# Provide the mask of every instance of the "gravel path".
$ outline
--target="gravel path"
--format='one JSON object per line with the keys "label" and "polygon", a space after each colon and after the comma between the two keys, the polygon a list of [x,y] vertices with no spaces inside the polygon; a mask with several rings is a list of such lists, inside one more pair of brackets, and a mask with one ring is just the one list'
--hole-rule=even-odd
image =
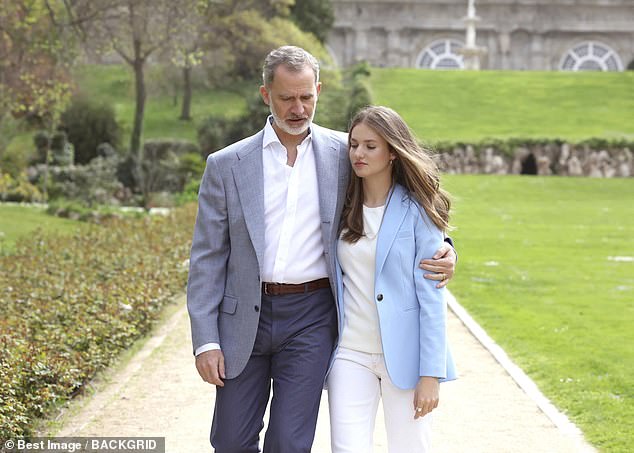
{"label": "gravel path", "polygon": [[[155,436],[166,437],[166,453],[195,453],[212,452],[208,441],[215,388],[202,382],[197,374],[192,357],[188,319],[183,298],[178,301],[179,309],[158,328],[154,334],[122,369],[108,375],[92,396],[76,403],[70,410],[56,436]],[[578,435],[557,428],[453,313],[449,314],[450,341],[460,375],[459,380],[441,385],[441,405],[435,412],[434,427],[435,453],[569,453],[595,451]],[[330,452],[326,393],[324,392],[313,453],[326,453]],[[387,453],[382,416],[380,407],[375,432],[375,453]]]}

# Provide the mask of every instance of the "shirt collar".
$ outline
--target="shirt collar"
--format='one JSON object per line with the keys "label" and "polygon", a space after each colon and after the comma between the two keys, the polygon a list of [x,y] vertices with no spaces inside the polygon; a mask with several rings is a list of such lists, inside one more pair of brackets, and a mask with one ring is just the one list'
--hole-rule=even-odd
{"label": "shirt collar", "polygon": [[[264,129],[263,144],[263,148],[266,148],[272,144],[277,143],[281,146],[283,146],[276,133],[272,125],[274,120],[271,114],[267,119]],[[310,140],[312,140],[312,135],[310,126],[309,125],[308,134],[299,146],[302,146]]]}

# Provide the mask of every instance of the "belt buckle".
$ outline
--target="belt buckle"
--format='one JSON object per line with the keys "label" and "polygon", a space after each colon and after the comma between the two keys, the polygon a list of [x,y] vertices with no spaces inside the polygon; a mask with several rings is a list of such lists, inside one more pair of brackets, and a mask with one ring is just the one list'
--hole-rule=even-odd
{"label": "belt buckle", "polygon": [[268,292],[269,290],[269,283],[271,282],[264,282],[264,291],[263,291],[265,295],[269,296],[273,295]]}

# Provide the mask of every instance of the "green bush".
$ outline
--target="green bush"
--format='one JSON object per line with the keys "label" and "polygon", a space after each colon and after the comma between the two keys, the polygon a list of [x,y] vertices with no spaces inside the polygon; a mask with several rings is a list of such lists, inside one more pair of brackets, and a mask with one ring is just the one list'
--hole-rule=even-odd
{"label": "green bush", "polygon": [[341,100],[349,99],[349,95],[342,79],[340,71],[324,69],[320,73],[320,79],[322,83],[322,88],[317,105],[315,118],[315,122],[321,126],[340,131],[346,131],[348,124],[347,109]]}
{"label": "green bush", "polygon": [[36,173],[32,178],[39,183],[44,179],[44,176],[48,170],[48,181],[47,186],[49,199],[63,198],[80,202],[86,206],[101,204],[119,204],[127,201],[131,194],[117,178],[117,174],[119,166],[119,159],[116,155],[108,158],[98,157],[93,159],[86,165],[57,166],[53,165],[45,166],[41,164],[33,168]]}
{"label": "green bush", "polygon": [[198,194],[200,189],[200,184],[201,180],[199,178],[198,180],[192,179],[186,186],[182,192],[176,195],[175,202],[176,200],[177,205],[183,205],[190,202],[197,202],[198,198]]}
{"label": "green bush", "polygon": [[52,406],[81,392],[87,382],[100,370],[107,366],[136,339],[147,333],[167,303],[185,287],[187,270],[184,264],[188,255],[195,207],[191,205],[179,209],[168,216],[110,219],[103,225],[88,225],[73,236],[40,233],[18,242],[12,256],[0,257],[0,386],[2,390],[2,402],[0,406],[0,439],[33,435],[34,420],[46,414]]}
{"label": "green bush", "polygon": [[168,192],[172,193],[182,191],[188,179],[193,174],[200,174],[201,169],[196,167],[191,155],[199,155],[198,147],[193,143],[187,141],[165,140],[145,141],[143,149],[142,174],[143,193],[147,194],[155,192]]}
{"label": "green bush", "polygon": [[345,85],[348,92],[347,120],[348,124],[350,121],[359,110],[373,103],[372,96],[369,86],[370,67],[367,62],[362,62],[350,68],[347,72],[345,79]]}
{"label": "green bush", "polygon": [[212,115],[203,120],[198,128],[198,144],[199,142],[202,157],[205,158],[209,155],[221,149],[228,144],[227,141],[228,131],[232,120],[220,115]]}
{"label": "green bush", "polygon": [[57,217],[94,223],[101,224],[113,218],[121,218],[125,216],[137,217],[141,214],[133,211],[127,212],[123,212],[115,206],[109,205],[94,205],[89,207],[86,204],[76,200],[70,200],[62,198],[58,198],[48,203],[46,212]]}
{"label": "green bush", "polygon": [[121,136],[121,130],[116,120],[114,109],[108,105],[99,103],[83,97],[76,97],[68,108],[61,116],[61,123],[68,136],[68,141],[74,146],[75,154],[75,164],[86,164],[92,159],[98,156],[97,147],[103,143],[108,143],[117,150],[119,145]]}
{"label": "green bush", "polygon": [[74,164],[75,159],[74,156],[74,147],[68,140],[67,134],[63,131],[59,131],[51,137],[50,145],[51,153],[51,162],[53,165],[66,166]]}
{"label": "green bush", "polygon": [[0,201],[25,202],[39,202],[44,201],[44,197],[38,188],[29,182],[25,174],[23,173],[14,178],[9,174],[0,172]]}
{"label": "green bush", "polygon": [[179,165],[177,170],[180,176],[181,181],[183,181],[185,187],[191,180],[198,181],[201,179],[205,169],[205,162],[202,158],[200,152],[190,152],[181,156],[179,160]]}
{"label": "green bush", "polygon": [[228,119],[223,116],[214,115],[209,117],[200,124],[198,131],[198,139],[200,144],[202,157],[205,158],[210,154],[230,144],[254,134],[263,128],[267,117],[270,113],[269,108],[263,101],[259,93],[255,93],[247,99],[247,109],[245,113],[234,119]]}

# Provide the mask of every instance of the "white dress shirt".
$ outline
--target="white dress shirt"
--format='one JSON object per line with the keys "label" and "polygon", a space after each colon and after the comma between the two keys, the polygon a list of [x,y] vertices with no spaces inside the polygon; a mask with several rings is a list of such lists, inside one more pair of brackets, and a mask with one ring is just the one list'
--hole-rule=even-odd
{"label": "white dress shirt", "polygon": [[[321,231],[318,184],[311,132],[297,147],[297,157],[293,166],[287,165],[287,151],[280,141],[272,125],[272,117],[269,117],[264,128],[263,145],[263,161],[265,245],[261,276],[263,282],[286,283],[297,284],[323,278],[328,276]],[[195,350],[196,356],[208,350],[221,349],[218,343],[209,343],[201,346]]]}
{"label": "white dress shirt", "polygon": [[328,276],[321,231],[321,219],[319,209],[318,184],[312,138],[310,133],[297,147],[297,157],[293,166],[287,165],[287,151],[278,138],[269,119],[264,129],[263,147],[265,244],[264,257],[262,268],[262,281],[267,282],[298,284]]}

